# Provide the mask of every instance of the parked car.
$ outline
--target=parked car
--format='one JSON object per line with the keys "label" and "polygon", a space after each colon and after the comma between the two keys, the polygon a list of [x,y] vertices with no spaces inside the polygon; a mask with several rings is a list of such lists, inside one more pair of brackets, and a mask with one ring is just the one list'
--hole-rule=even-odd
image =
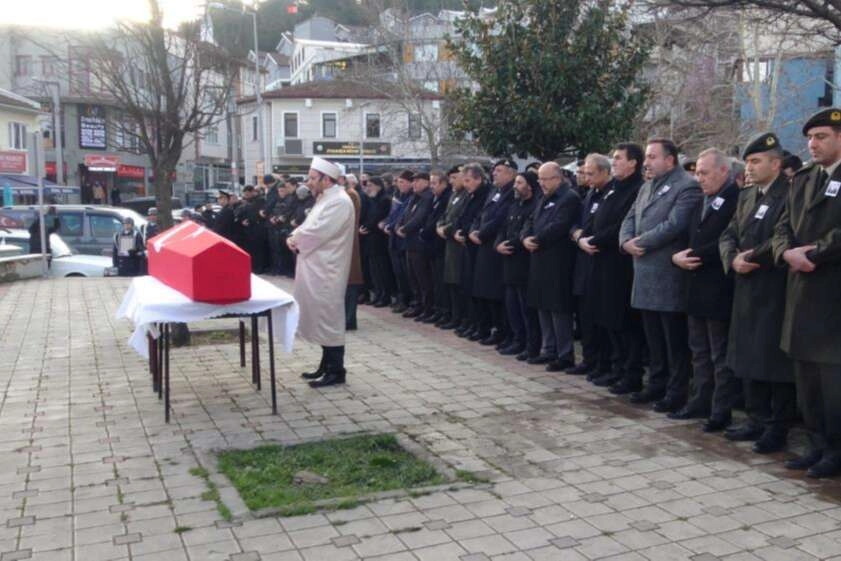
{"label": "parked car", "polygon": [[[146,219],[131,209],[101,205],[50,205],[56,208],[60,223],[59,234],[63,240],[75,253],[89,255],[110,256],[113,249],[113,235],[122,228],[122,219],[127,216],[134,218],[135,226],[139,228],[146,223]],[[0,208],[0,217],[4,224],[23,229],[28,229],[38,216],[38,206],[17,205]]]}
{"label": "parked car", "polygon": [[[91,277],[114,276],[117,272],[110,258],[102,256],[76,254],[72,250],[58,234],[51,234],[50,239],[50,247],[52,256],[49,273],[50,277]],[[12,229],[0,229],[0,248],[20,247],[20,254],[26,255],[30,253],[30,236],[28,230]]]}
{"label": "parked car", "polygon": [[[156,201],[155,197],[147,196],[149,197],[137,197],[120,203],[120,207],[128,208],[146,217],[149,209],[156,206]],[[171,206],[174,211],[182,208],[183,204],[179,198],[173,196]]]}

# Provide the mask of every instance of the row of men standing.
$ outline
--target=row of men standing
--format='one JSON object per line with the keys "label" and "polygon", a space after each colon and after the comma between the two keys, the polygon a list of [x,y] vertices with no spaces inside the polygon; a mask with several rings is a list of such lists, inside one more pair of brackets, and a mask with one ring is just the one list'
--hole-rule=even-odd
{"label": "row of men standing", "polygon": [[[730,440],[753,440],[756,453],[782,451],[799,408],[811,438],[808,452],[785,463],[818,478],[841,473],[841,349],[832,336],[841,320],[837,286],[841,276],[841,207],[837,196],[841,186],[841,110],[833,109],[816,114],[803,129],[814,161],[790,180],[781,173],[783,151],[773,133],[761,134],[743,151],[748,187],[740,190],[732,175],[730,157],[714,147],[699,154],[694,178],[678,164],[678,147],[668,139],[650,140],[645,149],[630,143],[617,145],[610,159],[594,153],[587,157],[583,173],[589,188],[581,197],[553,161],[540,166],[536,175],[505,159],[494,166],[492,186],[480,166],[472,163],[444,174],[402,173],[388,214],[376,225],[385,238],[393,281],[374,282],[373,304],[384,306],[395,291],[394,311],[457,333],[548,370],[587,375],[592,382],[677,419],[705,418],[704,431],[718,432],[730,426],[733,408],[744,398],[748,420],[724,433]],[[576,310],[582,331],[583,361],[573,365],[572,314]],[[382,267],[385,262],[382,245],[368,265]],[[643,357],[647,354],[650,374],[643,385]]]}

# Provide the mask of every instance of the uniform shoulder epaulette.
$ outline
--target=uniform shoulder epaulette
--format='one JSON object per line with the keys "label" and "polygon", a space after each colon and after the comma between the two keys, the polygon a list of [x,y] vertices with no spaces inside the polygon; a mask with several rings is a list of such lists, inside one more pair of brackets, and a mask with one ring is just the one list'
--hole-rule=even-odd
{"label": "uniform shoulder epaulette", "polygon": [[795,172],[795,176],[811,171],[816,165],[814,162],[809,162],[802,167],[797,171]]}

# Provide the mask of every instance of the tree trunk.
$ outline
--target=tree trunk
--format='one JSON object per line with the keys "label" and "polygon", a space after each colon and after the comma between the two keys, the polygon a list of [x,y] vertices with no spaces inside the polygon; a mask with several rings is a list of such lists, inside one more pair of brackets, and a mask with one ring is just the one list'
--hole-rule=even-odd
{"label": "tree trunk", "polygon": [[171,178],[172,168],[169,166],[160,166],[154,169],[154,185],[155,189],[156,205],[158,212],[158,220],[162,231],[169,228],[173,225],[172,208],[172,200],[173,188]]}

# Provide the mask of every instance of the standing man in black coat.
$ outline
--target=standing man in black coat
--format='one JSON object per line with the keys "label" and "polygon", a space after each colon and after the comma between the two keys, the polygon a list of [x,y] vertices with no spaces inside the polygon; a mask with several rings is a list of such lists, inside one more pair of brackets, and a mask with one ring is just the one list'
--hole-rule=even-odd
{"label": "standing man in black coat", "polygon": [[733,406],[741,395],[741,384],[727,364],[727,342],[733,295],[733,278],[725,274],[718,249],[720,235],[728,225],[736,209],[740,189],[731,176],[729,158],[720,150],[712,148],[702,152],[695,163],[695,174],[704,195],[691,217],[688,235],[688,248],[674,254],[671,261],[687,273],[687,289],[688,341],[692,356],[693,371],[691,387],[686,405],[678,411],[669,413],[668,417],[674,419],[709,418],[704,428],[708,432],[720,430],[729,424]]}
{"label": "standing man in black coat", "polygon": [[481,211],[491,188],[486,178],[485,171],[479,163],[469,163],[462,168],[462,180],[468,199],[462,212],[455,224],[454,240],[464,246],[461,261],[460,283],[463,297],[470,303],[467,317],[460,328],[456,330],[456,334],[470,340],[479,341],[490,335],[486,325],[484,332],[479,322],[479,313],[474,298],[474,270],[478,246],[468,240],[472,225]]}
{"label": "standing man in black coat", "polygon": [[443,171],[437,170],[430,173],[430,188],[434,196],[432,204],[432,209],[425,224],[419,234],[422,240],[427,243],[433,267],[433,285],[434,313],[433,317],[422,320],[427,323],[433,323],[437,326],[450,321],[450,307],[449,294],[445,287],[443,279],[444,267],[445,241],[437,235],[436,229],[438,222],[446,211],[452,190]]}
{"label": "standing man in black coat", "polygon": [[368,248],[367,259],[374,289],[373,300],[373,306],[378,308],[390,306],[391,301],[391,295],[394,289],[394,282],[388,250],[388,236],[377,226],[388,217],[391,207],[390,197],[386,194],[384,181],[379,177],[372,177],[368,179],[369,209],[360,225],[359,233],[361,239],[365,237]]}
{"label": "standing man in black coat", "polygon": [[581,200],[564,177],[560,166],[554,162],[548,162],[539,167],[538,178],[543,194],[521,235],[525,249],[530,252],[528,296],[528,305],[538,310],[543,341],[540,357],[529,363],[547,363],[546,371],[562,371],[574,366],[572,313],[574,309],[572,290],[572,271],[575,255],[575,247],[568,235],[580,212]]}
{"label": "standing man in black coat", "polygon": [[451,195],[444,213],[436,225],[436,233],[444,242],[444,262],[442,274],[442,281],[447,292],[450,305],[450,321],[440,324],[441,329],[452,329],[459,328],[467,317],[468,309],[468,302],[461,289],[461,263],[465,247],[454,239],[457,223],[469,199],[469,195],[464,188],[462,180],[461,166],[455,166],[448,171],[448,179],[452,190]]}
{"label": "standing man in black coat", "polygon": [[784,441],[796,415],[796,399],[793,368],[790,358],[779,348],[780,329],[783,319],[786,288],[786,270],[776,266],[773,259],[772,240],[775,225],[783,211],[789,188],[789,179],[781,170],[783,155],[779,140],[773,133],[763,133],[749,143],[744,153],[747,186],[741,191],[735,214],[720,237],[719,250],[725,272],[734,276],[734,298],[728,341],[728,365],[742,382],[747,416],[745,423],[726,430],[726,439],[737,441],[770,440],[773,436]]}
{"label": "standing man in black coat", "polygon": [[396,232],[397,236],[406,240],[406,250],[409,277],[415,287],[416,303],[414,308],[404,312],[403,317],[412,318],[420,318],[419,322],[434,316],[433,299],[434,273],[432,260],[427,242],[421,238],[420,234],[431,212],[434,196],[429,187],[430,181],[429,174],[425,172],[418,172],[413,175],[413,191],[414,195],[406,211],[402,216]]}
{"label": "standing man in black coat", "polygon": [[[598,304],[598,291],[592,281],[593,255],[579,247],[576,256],[573,285],[573,292],[577,299],[578,319],[581,332],[581,340],[583,360],[581,364],[568,370],[569,374],[586,374],[588,379],[598,386],[610,386],[619,380],[621,374],[612,370],[610,350],[610,340],[606,330],[595,322]],[[583,167],[583,179],[589,187],[583,199],[581,215],[570,234],[573,241],[577,244],[586,231],[591,230],[594,217],[611,185],[611,162],[605,155],[593,153],[586,156]]]}
{"label": "standing man in black coat", "polygon": [[234,243],[237,243],[235,231],[236,228],[234,212],[231,206],[231,197],[228,192],[220,190],[217,197],[217,202],[221,208],[213,217],[212,222],[211,229],[216,233]]}
{"label": "standing man in black coat", "polygon": [[613,178],[608,185],[591,222],[577,242],[579,249],[593,256],[593,268],[591,282],[595,302],[594,323],[607,331],[610,339],[612,370],[619,380],[609,388],[612,394],[623,395],[642,390],[642,356],[644,338],[640,315],[630,304],[634,273],[632,257],[620,249],[618,241],[619,231],[625,216],[635,200],[642,184],[643,151],[640,146],[632,143],[620,143],[613,151],[612,172]]}
{"label": "standing man in black coat", "polygon": [[[502,275],[502,255],[497,252],[495,240],[507,217],[509,208],[514,199],[513,185],[518,165],[512,159],[502,159],[493,166],[493,187],[490,191],[481,211],[474,220],[468,239],[477,246],[476,258],[473,279],[473,295],[477,310],[481,333],[488,334],[478,341],[483,345],[499,345],[504,343],[509,335],[503,303],[505,293]],[[504,346],[511,344],[509,340]]]}
{"label": "standing man in black coat", "polygon": [[540,189],[536,173],[531,170],[517,174],[514,182],[515,200],[510,208],[506,222],[500,230],[496,240],[496,251],[503,256],[503,281],[505,285],[505,302],[512,339],[509,345],[498,350],[503,355],[516,355],[519,360],[525,360],[539,356],[541,343],[541,335],[538,315],[536,310],[527,305],[527,290],[529,278],[529,252],[523,247],[520,234],[533,213],[539,197]]}
{"label": "standing man in black coat", "polygon": [[265,272],[268,265],[268,240],[266,226],[265,199],[259,195],[253,186],[246,186],[243,191],[244,202],[237,216],[237,220],[243,233],[244,248],[251,255],[252,263],[252,271],[256,274],[261,274]]}

